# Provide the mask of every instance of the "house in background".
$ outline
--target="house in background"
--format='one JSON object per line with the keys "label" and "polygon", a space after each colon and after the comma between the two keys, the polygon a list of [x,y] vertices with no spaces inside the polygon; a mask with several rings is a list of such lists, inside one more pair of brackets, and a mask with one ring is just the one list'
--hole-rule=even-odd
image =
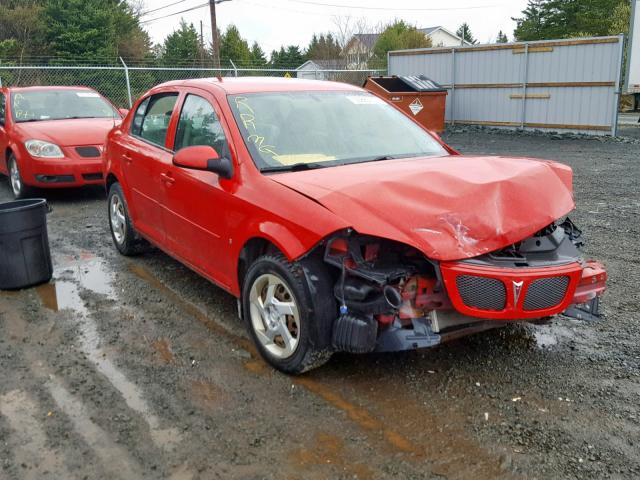
{"label": "house in background", "polygon": [[359,33],[354,35],[345,47],[342,53],[343,56],[346,60],[349,68],[366,68],[368,60],[370,59],[373,54],[374,47],[380,34],[374,33]]}
{"label": "house in background", "polygon": [[[360,33],[354,35],[344,48],[343,55],[347,62],[348,68],[367,68],[367,63],[373,54],[373,49],[380,35],[376,33],[370,34],[364,34]],[[470,45],[470,42],[465,41],[454,33],[441,26],[436,26],[432,27],[422,28],[417,29],[430,39],[433,47],[446,47],[453,46]]]}
{"label": "house in background", "polygon": [[331,59],[329,60],[308,60],[296,69],[296,74],[297,78],[307,79],[326,80],[332,79],[335,75],[331,76],[332,70],[343,70],[347,68],[347,61],[344,59]]}
{"label": "house in background", "polygon": [[426,37],[430,39],[433,47],[449,47],[456,46],[471,45],[471,43],[467,41],[463,41],[463,39],[454,33],[441,26],[436,26],[434,27],[420,28],[419,31],[424,33]]}

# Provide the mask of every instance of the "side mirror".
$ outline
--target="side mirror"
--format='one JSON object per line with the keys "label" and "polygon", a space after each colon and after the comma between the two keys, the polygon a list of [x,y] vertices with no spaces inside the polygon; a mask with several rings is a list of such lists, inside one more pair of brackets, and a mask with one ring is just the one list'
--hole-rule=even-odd
{"label": "side mirror", "polygon": [[173,161],[174,165],[184,168],[213,172],[226,179],[231,179],[233,172],[233,167],[230,159],[223,157],[221,158],[214,148],[210,146],[190,146],[181,149],[174,154]]}
{"label": "side mirror", "polygon": [[123,118],[128,114],[129,110],[130,109],[122,108],[117,109]]}

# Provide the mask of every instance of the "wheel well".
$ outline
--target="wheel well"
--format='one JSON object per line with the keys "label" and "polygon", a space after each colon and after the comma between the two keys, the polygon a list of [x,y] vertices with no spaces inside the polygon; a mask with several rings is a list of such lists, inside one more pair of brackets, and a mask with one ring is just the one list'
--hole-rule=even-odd
{"label": "wheel well", "polygon": [[263,255],[270,253],[282,253],[275,244],[266,239],[259,237],[254,237],[247,241],[240,253],[239,257],[237,270],[238,280],[238,284],[241,291],[245,275],[248,269],[256,259]]}
{"label": "wheel well", "polygon": [[13,153],[11,148],[9,147],[7,147],[5,153],[4,151],[4,156],[2,160],[7,164],[9,157],[12,153]]}
{"label": "wheel well", "polygon": [[118,182],[118,180],[116,176],[113,174],[111,173],[107,175],[106,182],[105,184],[107,193],[108,193],[111,186],[113,184],[117,182]]}

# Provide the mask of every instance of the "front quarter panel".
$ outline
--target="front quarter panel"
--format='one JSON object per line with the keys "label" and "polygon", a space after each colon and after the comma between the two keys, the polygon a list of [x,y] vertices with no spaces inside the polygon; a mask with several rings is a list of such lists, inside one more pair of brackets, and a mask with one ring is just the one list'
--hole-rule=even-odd
{"label": "front quarter panel", "polygon": [[[237,267],[237,261],[243,248],[250,239],[259,238],[266,240],[273,244],[291,261],[302,257],[327,236],[339,230],[350,227],[345,221],[314,201],[263,176],[252,179],[256,184],[246,185],[237,191],[235,197],[239,203],[227,212],[231,246],[230,257],[234,263],[228,266],[235,274]],[[232,275],[231,292],[239,296],[240,288],[236,275]]]}

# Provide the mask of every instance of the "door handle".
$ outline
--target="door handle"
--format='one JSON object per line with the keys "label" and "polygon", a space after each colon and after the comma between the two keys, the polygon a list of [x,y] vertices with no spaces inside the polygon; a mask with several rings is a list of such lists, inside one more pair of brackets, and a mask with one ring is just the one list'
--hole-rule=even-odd
{"label": "door handle", "polygon": [[132,163],[132,159],[131,154],[127,153],[124,153],[123,156],[124,161],[128,164]]}
{"label": "door handle", "polygon": [[175,180],[171,175],[166,173],[161,173],[163,174],[160,174],[162,181],[166,183],[168,185],[172,185],[175,181]]}

